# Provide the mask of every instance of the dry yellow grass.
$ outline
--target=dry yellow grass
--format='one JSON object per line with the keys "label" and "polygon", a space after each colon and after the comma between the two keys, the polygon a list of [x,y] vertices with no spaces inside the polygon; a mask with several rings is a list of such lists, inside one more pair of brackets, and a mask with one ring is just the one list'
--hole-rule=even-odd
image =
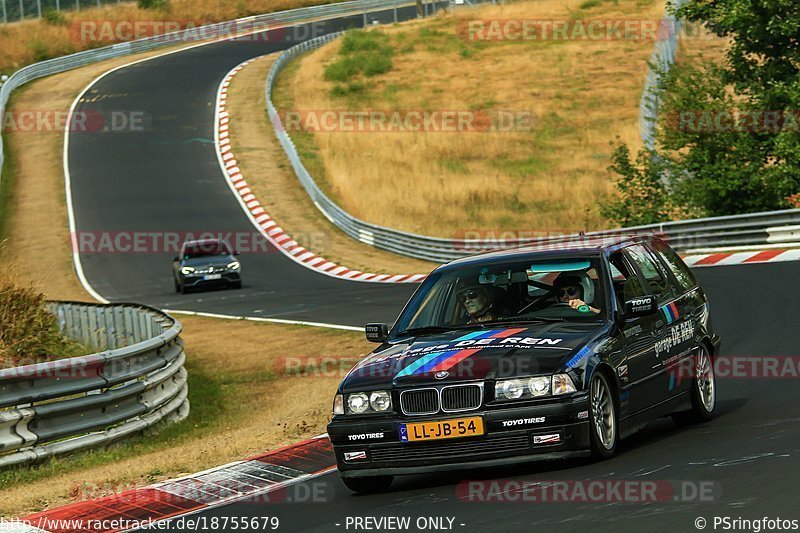
{"label": "dry yellow grass", "polygon": [[[21,469],[16,473],[0,472],[0,516],[13,517],[134,487],[220,465],[324,432],[332,397],[341,374],[279,377],[283,370],[282,357],[344,356],[349,362],[370,348],[360,333],[182,316],[190,382],[190,394],[194,394],[194,416],[182,426],[159,427],[157,435],[125,442],[109,450],[71,458],[34,470]],[[90,300],[72,270],[61,158],[64,137],[59,133],[36,134],[14,131],[5,137],[11,160],[3,177],[4,186],[12,186],[8,204],[6,240],[1,259],[6,268],[13,264],[20,283],[31,284],[52,299]],[[66,111],[75,96],[99,74],[124,62],[140,59],[143,55],[99,64],[31,83],[15,94],[11,109]],[[299,335],[308,342],[296,343]]]}
{"label": "dry yellow grass", "polygon": [[[136,2],[125,2],[121,4],[85,9],[78,12],[64,12],[64,24],[47,23],[43,20],[28,20],[0,26],[0,73],[8,74],[17,69],[33,62],[112,43],[102,29],[109,28],[114,30],[112,34],[125,38],[128,28],[115,26],[114,22],[146,22],[167,21],[179,23],[184,27],[189,23],[194,25],[224,21],[247,16],[321,4],[333,3],[341,0],[171,0],[167,9],[144,10],[137,7]],[[149,31],[143,24],[138,27],[140,32],[157,31],[155,23]],[[85,31],[81,32],[81,21],[99,24],[92,26],[82,26]],[[104,27],[98,23],[110,23]]]}
{"label": "dry yellow grass", "polygon": [[[635,149],[641,144],[638,135],[639,101],[654,41],[650,39],[490,42],[462,45],[456,32],[472,19],[531,19],[544,20],[605,19],[644,19],[658,21],[663,15],[663,2],[655,0],[606,1],[593,8],[581,9],[582,0],[543,0],[469,10],[431,20],[410,22],[383,31],[393,37],[394,67],[388,73],[367,79],[368,89],[359,97],[365,110],[507,110],[532,111],[535,117],[532,131],[480,133],[376,133],[346,132],[313,134],[324,171],[317,179],[347,211],[370,222],[415,232],[450,237],[471,229],[504,229],[569,231],[605,227],[597,205],[612,189],[609,142],[617,136]],[[292,95],[290,110],[329,110],[352,106],[355,99],[332,97],[333,83],[324,81],[324,70],[336,57],[342,42],[334,43],[303,58],[297,72],[283,81]]]}
{"label": "dry yellow grass", "polygon": [[352,269],[376,273],[399,274],[427,273],[434,268],[434,264],[382,251],[354,240],[343,233],[330,223],[314,205],[298,180],[273,132],[266,110],[264,80],[276,56],[263,57],[244,68],[233,80],[228,93],[227,109],[231,116],[230,129],[232,144],[238,163],[250,187],[273,218],[298,242],[313,252],[329,260]]}

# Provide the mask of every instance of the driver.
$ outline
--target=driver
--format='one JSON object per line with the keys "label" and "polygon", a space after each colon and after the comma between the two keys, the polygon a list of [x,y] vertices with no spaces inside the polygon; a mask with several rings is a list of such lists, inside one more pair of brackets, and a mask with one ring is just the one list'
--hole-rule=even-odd
{"label": "driver", "polygon": [[594,289],[591,279],[584,273],[562,273],[556,279],[553,284],[555,291],[557,302],[561,304],[566,304],[578,311],[599,314],[600,310],[590,305],[593,301]]}
{"label": "driver", "polygon": [[470,285],[460,289],[457,293],[458,302],[463,306],[469,318],[466,324],[473,324],[496,321],[498,318],[497,314],[493,307],[494,302],[488,289],[481,285]]}

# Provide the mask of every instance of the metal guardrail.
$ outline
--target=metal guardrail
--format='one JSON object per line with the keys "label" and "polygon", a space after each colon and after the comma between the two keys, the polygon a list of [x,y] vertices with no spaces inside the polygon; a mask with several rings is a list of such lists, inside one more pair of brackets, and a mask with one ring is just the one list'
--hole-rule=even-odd
{"label": "metal guardrail", "polygon": [[648,71],[640,104],[640,113],[639,117],[640,133],[644,146],[648,149],[653,149],[655,141],[655,130],[661,103],[661,98],[658,90],[661,76],[669,72],[675,62],[683,26],[683,21],[675,17],[670,11],[670,5],[676,8],[684,5],[687,0],[669,0],[667,4],[668,11],[661,22],[659,36],[666,34],[666,38],[660,38],[657,42],[653,53],[650,59]]}
{"label": "metal guardrail", "polygon": [[161,421],[180,421],[189,414],[187,378],[180,323],[165,313],[145,306],[120,304],[108,305],[58,302],[50,304],[50,310],[56,317],[62,333],[97,352],[90,355],[9,369],[0,370],[0,468],[36,462],[55,455],[107,444],[139,432]]}
{"label": "metal guardrail", "polygon": [[[360,23],[364,25],[370,22],[370,15],[377,12],[387,12],[387,21],[396,16],[399,9],[415,5],[414,0],[357,0],[353,1],[270,13],[238,19],[127,42],[120,43],[44,61],[27,66],[13,73],[0,87],[0,117],[5,116],[5,109],[12,92],[24,84],[36,79],[78,68],[105,60],[145,52],[184,43],[239,37],[285,25],[307,21],[316,21],[347,16],[364,16]],[[0,180],[2,177],[3,157],[3,141],[0,135]],[[432,5],[435,13],[437,4],[432,4],[429,0],[425,0],[426,14]],[[449,2],[439,2],[440,6]]]}
{"label": "metal guardrail", "polygon": [[[327,219],[349,236],[371,246],[407,256],[435,262],[445,262],[482,251],[502,249],[522,245],[555,245],[567,236],[549,236],[545,238],[509,239],[445,239],[414,234],[380,226],[363,221],[347,213],[324,193],[305,167],[291,139],[272,100],[272,92],[278,76],[291,60],[300,55],[324,45],[339,37],[341,32],[308,41],[283,52],[272,65],[266,81],[266,94],[267,110],[276,135],[301,183],[314,203]],[[784,233],[781,241],[769,232],[779,226],[800,224],[800,209],[682,221],[588,233],[587,236],[612,236],[622,234],[658,234],[670,241],[677,250],[684,251],[696,248],[771,244],[777,242],[800,244],[800,232]]]}

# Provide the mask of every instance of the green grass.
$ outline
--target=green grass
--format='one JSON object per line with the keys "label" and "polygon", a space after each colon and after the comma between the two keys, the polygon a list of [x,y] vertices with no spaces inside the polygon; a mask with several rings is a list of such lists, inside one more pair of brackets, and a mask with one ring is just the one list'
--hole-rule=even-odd
{"label": "green grass", "polygon": [[338,53],[339,57],[325,68],[324,76],[327,81],[336,82],[332,90],[332,95],[338,98],[349,97],[363,94],[367,88],[363,78],[371,78],[389,72],[393,66],[392,58],[395,52],[388,36],[380,31],[364,31],[359,30],[346,33],[342,40],[341,48]]}

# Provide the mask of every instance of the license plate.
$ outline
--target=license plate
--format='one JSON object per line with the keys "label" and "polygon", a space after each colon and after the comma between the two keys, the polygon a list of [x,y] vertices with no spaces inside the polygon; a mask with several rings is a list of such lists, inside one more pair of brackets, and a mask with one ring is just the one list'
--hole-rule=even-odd
{"label": "license plate", "polygon": [[485,433],[483,421],[482,417],[470,417],[466,418],[448,420],[400,424],[399,430],[400,434],[400,440],[404,442],[424,441],[466,437],[483,435]]}
{"label": "license plate", "polygon": [[220,274],[211,274],[203,276],[205,277],[202,278],[207,281],[210,280],[218,280],[222,278],[222,275]]}

